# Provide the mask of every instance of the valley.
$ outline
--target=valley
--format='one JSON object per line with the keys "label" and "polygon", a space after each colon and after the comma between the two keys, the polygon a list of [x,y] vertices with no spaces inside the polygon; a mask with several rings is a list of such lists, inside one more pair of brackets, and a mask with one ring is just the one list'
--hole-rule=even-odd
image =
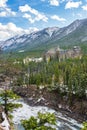
{"label": "valley", "polygon": [[[43,128],[47,130],[82,130],[82,123],[85,122],[87,123],[87,19],[83,19],[81,20],[77,20],[65,27],[61,28],[55,27],[45,28],[45,29],[28,34],[18,35],[8,39],[0,42],[0,95],[1,99],[0,112],[0,127],[4,119],[3,120],[2,113],[3,112],[5,113],[11,128],[9,130],[26,130],[26,123],[24,123],[25,129],[24,128],[22,123],[21,125],[21,120],[24,119],[24,122],[30,118],[31,120],[30,125],[36,122],[31,123],[31,122],[37,120],[33,117],[31,118],[29,117],[36,115],[39,111],[47,113],[48,112],[53,112],[56,117],[57,127],[50,128],[50,122],[56,124],[52,121],[47,120],[48,118],[43,122],[40,122],[39,127]],[[49,124],[48,126],[44,126],[44,122]],[[43,115],[39,118],[42,120]],[[37,128],[38,126],[37,121],[36,126]],[[20,97],[20,99],[15,99]],[[21,103],[20,105],[17,103]]]}

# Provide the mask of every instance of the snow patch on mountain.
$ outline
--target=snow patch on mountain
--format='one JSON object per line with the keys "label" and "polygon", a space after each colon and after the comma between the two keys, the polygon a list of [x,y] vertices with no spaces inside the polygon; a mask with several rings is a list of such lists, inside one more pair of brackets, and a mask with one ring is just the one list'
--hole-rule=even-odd
{"label": "snow patch on mountain", "polygon": [[53,33],[59,30],[59,28],[57,27],[49,27],[51,28],[46,28],[45,31],[46,32],[48,33],[50,37],[51,37]]}
{"label": "snow patch on mountain", "polygon": [[87,31],[85,30],[85,33],[84,31],[83,28],[84,25],[84,30],[85,28],[86,30],[87,24],[87,19],[82,19],[84,20],[77,20],[72,23],[71,24],[67,26],[62,28],[54,27],[49,27],[39,31],[30,33],[29,34],[17,35],[5,41],[1,42],[0,43],[0,47],[4,50],[10,51],[14,50],[14,49],[19,51],[25,49],[25,51],[33,48],[34,49],[42,45],[43,46],[44,46],[49,43],[53,42],[53,43],[59,40],[59,39],[63,39],[63,37],[67,36],[71,33],[81,28],[83,31],[84,32],[81,36],[79,35],[78,39],[81,39],[81,43],[82,42],[86,41],[87,37],[86,39],[86,35],[85,36],[84,33],[87,34],[86,33]]}

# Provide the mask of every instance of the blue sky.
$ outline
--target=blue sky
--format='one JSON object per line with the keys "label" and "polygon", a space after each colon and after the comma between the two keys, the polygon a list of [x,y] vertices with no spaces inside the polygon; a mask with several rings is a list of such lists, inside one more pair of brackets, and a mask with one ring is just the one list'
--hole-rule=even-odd
{"label": "blue sky", "polygon": [[31,33],[29,32],[40,30],[47,27],[54,27],[52,26],[63,27],[68,25],[72,22],[77,19],[80,19],[87,18],[87,0],[0,0],[0,40],[4,40],[15,35],[20,34],[20,35],[24,33]]}

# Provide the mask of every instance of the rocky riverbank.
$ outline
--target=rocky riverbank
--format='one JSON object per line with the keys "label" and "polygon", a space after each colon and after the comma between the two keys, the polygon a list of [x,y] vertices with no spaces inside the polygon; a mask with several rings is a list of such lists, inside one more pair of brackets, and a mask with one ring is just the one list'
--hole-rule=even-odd
{"label": "rocky riverbank", "polygon": [[31,86],[27,87],[19,87],[14,88],[14,91],[19,95],[23,97],[26,103],[27,102],[29,105],[34,106],[38,106],[40,105],[49,107],[54,109],[60,112],[65,114],[70,117],[82,123],[82,122],[87,120],[87,102],[84,98],[83,102],[82,100],[79,100],[74,97],[73,98],[73,104],[70,108],[69,106],[69,102],[67,98],[68,97],[63,96],[61,97],[59,93],[57,92],[59,91],[49,91],[45,88],[39,89],[35,86]]}
{"label": "rocky riverbank", "polygon": [[3,129],[1,125],[1,124],[3,121],[2,114],[3,110],[1,106],[0,107],[0,130],[4,130]]}
{"label": "rocky riverbank", "polygon": [[4,112],[3,108],[1,106],[0,108],[0,130],[10,130],[10,125],[6,115]]}

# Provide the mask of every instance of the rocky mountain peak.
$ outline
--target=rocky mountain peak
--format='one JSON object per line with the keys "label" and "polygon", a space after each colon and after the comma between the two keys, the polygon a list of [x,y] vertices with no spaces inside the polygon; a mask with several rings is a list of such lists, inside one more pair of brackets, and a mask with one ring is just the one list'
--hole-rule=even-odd
{"label": "rocky mountain peak", "polygon": [[[28,34],[18,35],[7,40],[3,42],[0,42],[0,46],[4,49],[2,50],[14,50],[14,49],[19,51],[21,47],[22,50],[26,49],[24,50],[35,49],[37,47],[42,47],[49,43],[52,44],[58,43],[57,47],[60,43],[60,42],[57,41],[60,40],[62,41],[66,36],[66,40],[64,40],[64,43],[69,44],[73,43],[73,42],[77,42],[77,40],[83,42],[87,40],[87,19],[82,19],[84,20],[77,20],[72,23],[71,24],[67,26],[62,28],[54,27],[49,27],[42,30],[35,32],[30,33],[32,34]],[[70,43],[68,42],[67,41],[67,37],[69,37],[68,39],[72,41]],[[75,37],[74,34],[75,32],[75,35],[78,34],[78,37]],[[73,35],[72,36],[71,38],[69,34]],[[76,41],[75,40],[76,38]],[[62,43],[63,45],[63,42]]]}

